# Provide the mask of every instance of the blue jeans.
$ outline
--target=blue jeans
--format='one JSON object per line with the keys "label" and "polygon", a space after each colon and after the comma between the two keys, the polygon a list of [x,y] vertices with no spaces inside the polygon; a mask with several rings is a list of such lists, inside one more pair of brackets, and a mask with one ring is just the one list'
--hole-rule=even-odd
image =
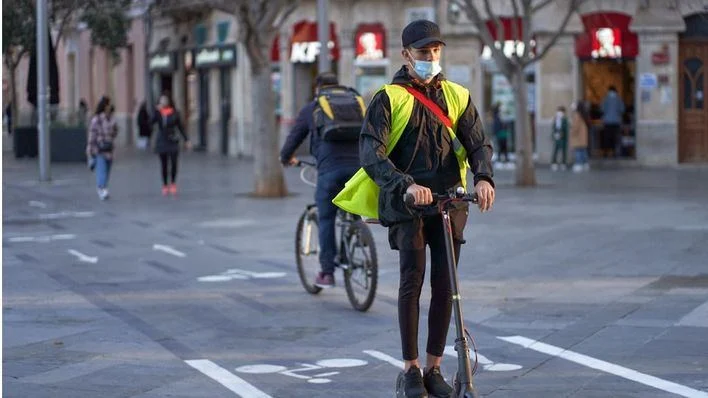
{"label": "blue jeans", "polygon": [[95,168],[97,188],[107,188],[111,168],[112,164],[112,159],[109,159],[100,153],[96,155],[96,164]]}
{"label": "blue jeans", "polygon": [[315,195],[315,199],[318,211],[319,232],[320,254],[319,258],[322,272],[333,274],[336,266],[335,262],[335,258],[337,251],[337,244],[335,234],[335,221],[338,208],[332,203],[332,199],[341,191],[346,183],[356,171],[356,169],[350,168],[341,168],[318,174],[317,185]]}
{"label": "blue jeans", "polygon": [[575,164],[583,165],[587,163],[588,159],[588,156],[587,149],[583,147],[577,147],[574,149],[575,153]]}

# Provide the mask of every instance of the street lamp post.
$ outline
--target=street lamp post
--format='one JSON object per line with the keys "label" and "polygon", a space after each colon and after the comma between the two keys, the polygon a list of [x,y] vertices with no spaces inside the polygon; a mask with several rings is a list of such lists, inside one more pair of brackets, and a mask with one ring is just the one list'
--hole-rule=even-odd
{"label": "street lamp post", "polygon": [[317,0],[317,25],[318,39],[320,43],[320,50],[318,64],[319,73],[328,72],[331,70],[330,55],[329,47],[328,47],[330,38],[329,31],[328,0]]}
{"label": "street lamp post", "polygon": [[49,73],[48,62],[49,54],[47,6],[47,0],[37,0],[36,23],[37,67],[37,83],[38,127],[39,173],[40,181],[47,181],[51,180],[51,172],[50,168],[51,162],[50,156],[49,115],[48,109],[49,95]]}

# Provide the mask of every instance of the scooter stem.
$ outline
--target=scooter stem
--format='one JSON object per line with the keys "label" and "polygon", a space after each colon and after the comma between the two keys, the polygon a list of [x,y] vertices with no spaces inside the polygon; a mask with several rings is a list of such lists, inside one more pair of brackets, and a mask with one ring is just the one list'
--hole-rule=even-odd
{"label": "scooter stem", "polygon": [[473,380],[470,362],[469,347],[465,331],[459,291],[459,284],[457,274],[457,264],[453,241],[452,227],[449,215],[448,209],[443,205],[441,212],[443,223],[447,259],[452,295],[452,308],[455,320],[456,334],[456,341],[455,348],[458,358],[458,366],[455,389],[456,396],[460,398],[474,398],[478,397],[473,384]]}

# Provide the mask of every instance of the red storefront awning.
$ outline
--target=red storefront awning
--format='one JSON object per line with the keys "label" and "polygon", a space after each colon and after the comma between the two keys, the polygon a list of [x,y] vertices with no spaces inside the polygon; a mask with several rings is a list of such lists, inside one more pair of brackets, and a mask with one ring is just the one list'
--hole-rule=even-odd
{"label": "red storefront awning", "polygon": [[[290,40],[289,53],[291,56],[293,50],[298,51],[298,55],[302,53],[308,55],[318,47],[309,43],[319,43],[317,35],[317,22],[303,20],[293,25],[293,33]],[[330,41],[333,46],[329,49],[333,60],[338,60],[340,49],[336,33],[336,25],[330,21]],[[276,62],[280,61],[279,42],[279,38],[277,35],[271,47],[271,61]]]}

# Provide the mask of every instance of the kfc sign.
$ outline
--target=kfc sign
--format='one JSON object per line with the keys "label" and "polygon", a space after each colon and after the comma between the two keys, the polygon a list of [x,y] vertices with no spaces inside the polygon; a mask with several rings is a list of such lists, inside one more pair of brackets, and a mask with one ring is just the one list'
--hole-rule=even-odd
{"label": "kfc sign", "polygon": [[373,24],[362,24],[358,26],[355,37],[356,61],[375,61],[385,59],[385,31],[383,25],[379,23]]}
{"label": "kfc sign", "polygon": [[621,30],[616,28],[602,27],[604,28],[595,29],[592,33],[592,49],[591,54],[592,58],[622,58],[621,35]]}
{"label": "kfc sign", "polygon": [[[300,21],[294,25],[290,49],[291,47],[290,61],[293,63],[314,63],[320,53],[320,43],[317,33],[317,23],[308,21]],[[335,27],[334,23],[330,23],[330,35],[328,45],[331,60],[338,60],[339,56],[339,48],[335,31]]]}
{"label": "kfc sign", "polygon": [[[321,43],[316,41],[314,42],[297,42],[292,44],[290,61],[293,63],[314,63],[317,57],[320,53]],[[333,41],[328,41],[328,47],[330,50],[334,49],[335,45]]]}

